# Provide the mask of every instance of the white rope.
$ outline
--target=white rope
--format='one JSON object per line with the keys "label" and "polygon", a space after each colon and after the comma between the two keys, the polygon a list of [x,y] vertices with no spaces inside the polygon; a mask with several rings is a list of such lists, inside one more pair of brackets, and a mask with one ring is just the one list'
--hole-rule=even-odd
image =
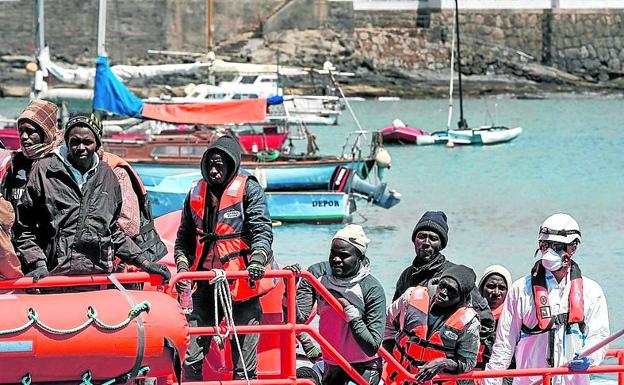
{"label": "white rope", "polygon": [[[224,270],[218,269],[211,270],[216,273],[215,278],[210,280],[210,284],[214,284],[215,325],[217,330],[216,335],[223,343],[232,331],[233,335],[242,365],[245,379],[248,385],[250,385],[250,381],[248,377],[247,369],[245,360],[237,333],[233,318],[232,303],[232,299],[228,284]],[[226,330],[225,334],[221,334],[218,326],[219,322],[218,310],[219,308],[218,303],[220,303],[224,311],[224,319],[226,326]]]}

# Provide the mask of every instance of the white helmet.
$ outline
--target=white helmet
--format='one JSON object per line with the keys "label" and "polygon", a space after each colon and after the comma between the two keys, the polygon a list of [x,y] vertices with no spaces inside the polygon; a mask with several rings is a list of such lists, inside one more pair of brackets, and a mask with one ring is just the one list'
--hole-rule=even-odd
{"label": "white helmet", "polygon": [[547,218],[543,223],[540,229],[538,240],[559,242],[569,244],[575,242],[573,241],[581,242],[581,234],[578,223],[569,215],[561,213],[556,213]]}

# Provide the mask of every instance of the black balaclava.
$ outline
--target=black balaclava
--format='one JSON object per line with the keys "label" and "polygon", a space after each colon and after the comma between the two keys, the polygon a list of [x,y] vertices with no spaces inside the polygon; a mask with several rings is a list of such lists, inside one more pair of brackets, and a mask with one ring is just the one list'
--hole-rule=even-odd
{"label": "black balaclava", "polygon": [[224,135],[209,145],[207,149],[204,153],[201,162],[201,171],[203,179],[208,182],[208,171],[207,162],[211,153],[218,152],[225,156],[224,159],[229,164],[229,173],[226,177],[220,190],[222,191],[237,173],[240,167],[242,150],[241,151],[241,146],[237,139],[229,135]]}

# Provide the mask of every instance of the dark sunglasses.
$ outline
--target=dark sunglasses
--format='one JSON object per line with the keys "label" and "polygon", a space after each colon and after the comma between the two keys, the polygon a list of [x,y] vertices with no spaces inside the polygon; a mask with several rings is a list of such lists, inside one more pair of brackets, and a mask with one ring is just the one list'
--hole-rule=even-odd
{"label": "dark sunglasses", "polygon": [[550,248],[556,252],[566,251],[568,244],[563,243],[559,242],[547,241],[540,241],[540,248],[543,252],[544,251],[549,248]]}

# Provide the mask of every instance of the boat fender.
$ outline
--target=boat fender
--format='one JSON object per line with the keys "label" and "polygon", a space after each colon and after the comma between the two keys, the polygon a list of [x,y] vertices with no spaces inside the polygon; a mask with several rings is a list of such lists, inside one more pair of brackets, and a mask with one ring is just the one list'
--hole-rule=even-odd
{"label": "boat fender", "polygon": [[256,153],[256,156],[259,161],[264,162],[270,162],[274,161],[278,159],[281,153],[277,150],[264,150]]}
{"label": "boat fender", "polygon": [[390,154],[385,148],[381,147],[379,147],[375,153],[375,157],[374,158],[378,167],[383,168],[390,168],[391,166],[391,158]]}

